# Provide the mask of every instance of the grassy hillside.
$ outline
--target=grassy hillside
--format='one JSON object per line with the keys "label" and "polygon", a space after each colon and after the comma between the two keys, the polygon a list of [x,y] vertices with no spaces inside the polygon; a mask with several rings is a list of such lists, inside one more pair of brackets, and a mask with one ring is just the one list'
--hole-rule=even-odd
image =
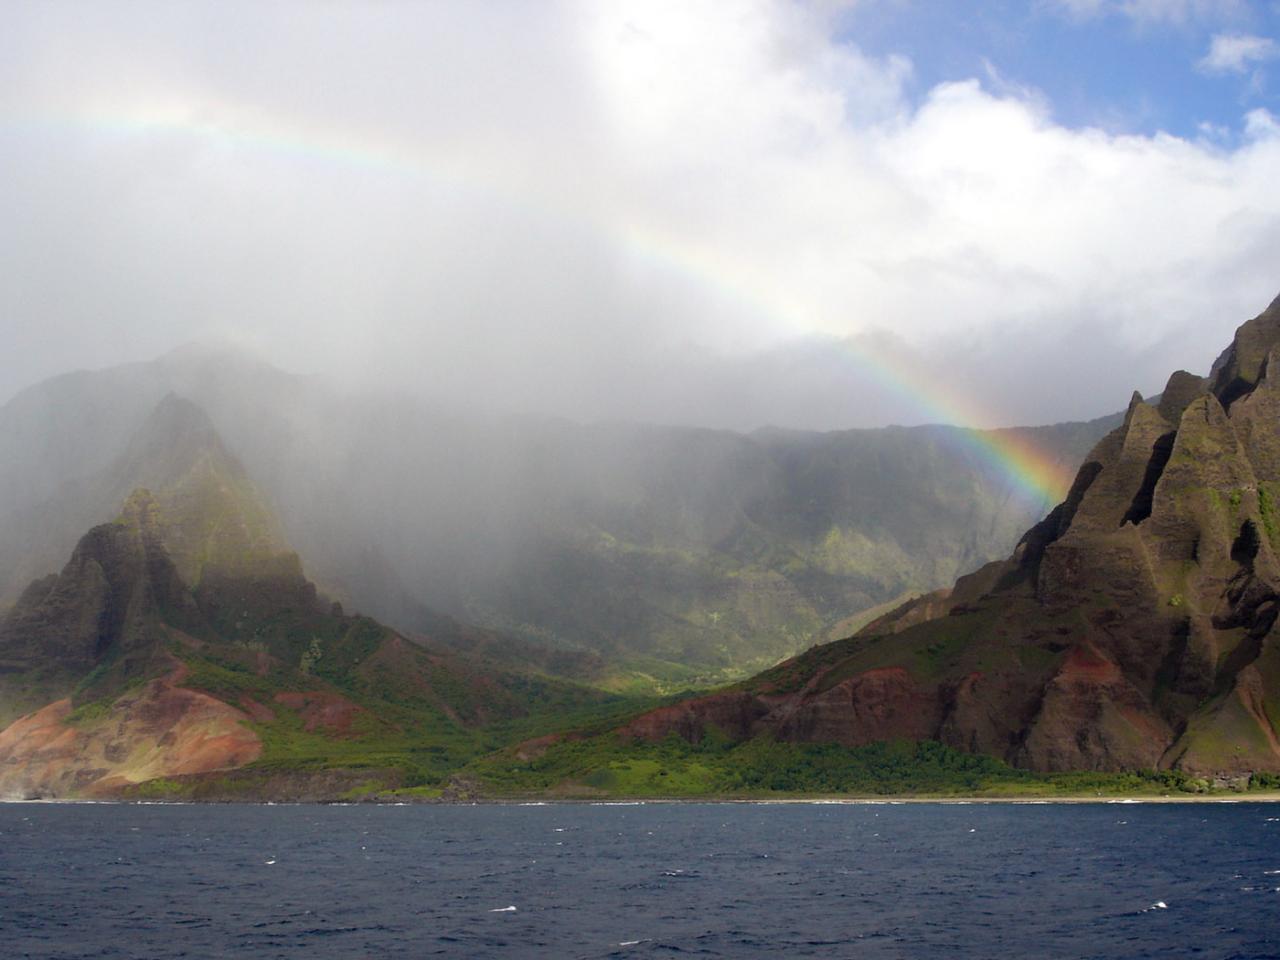
{"label": "grassy hillside", "polygon": [[483,795],[499,798],[540,796],[566,799],[647,798],[899,797],[903,796],[1008,798],[1184,795],[1276,789],[1277,780],[1264,774],[1220,783],[1174,771],[1141,770],[1125,773],[1081,772],[1042,774],[1012,767],[992,757],[960,752],[933,741],[883,741],[852,749],[835,743],[800,744],[757,738],[743,743],[712,733],[694,744],[674,735],[655,743],[611,735],[557,742],[536,758],[520,756],[508,749],[473,762],[464,773]]}

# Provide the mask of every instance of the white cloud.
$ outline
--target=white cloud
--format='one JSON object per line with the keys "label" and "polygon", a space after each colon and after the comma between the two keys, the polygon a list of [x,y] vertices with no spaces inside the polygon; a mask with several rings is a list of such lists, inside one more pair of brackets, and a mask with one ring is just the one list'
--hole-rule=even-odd
{"label": "white cloud", "polygon": [[1264,108],[1256,108],[1247,113],[1245,119],[1245,136],[1252,140],[1280,139],[1280,123],[1275,116]]}
{"label": "white cloud", "polygon": [[1048,7],[1060,10],[1075,19],[1085,20],[1093,18],[1106,12],[1109,6],[1108,0],[1048,0]]}
{"label": "white cloud", "polygon": [[1105,15],[1120,14],[1140,24],[1158,24],[1162,23],[1179,25],[1195,22],[1231,22],[1248,16],[1249,6],[1246,0],[1047,0],[1050,4],[1075,19],[1089,19]]}
{"label": "white cloud", "polygon": [[1209,50],[1196,66],[1208,73],[1231,73],[1244,74],[1251,70],[1255,64],[1273,59],[1280,54],[1280,47],[1270,38],[1244,34],[1217,34],[1212,37]]}
{"label": "white cloud", "polygon": [[1138,21],[1183,23],[1195,20],[1206,21],[1233,19],[1242,15],[1248,6],[1243,0],[1122,0],[1119,6],[1126,15]]}
{"label": "white cloud", "polygon": [[588,416],[628,416],[751,425],[787,403],[789,423],[831,426],[933,417],[853,363],[840,402],[758,376],[745,383],[710,373],[716,356],[774,356],[789,340],[834,337],[875,365],[889,362],[986,421],[1015,422],[1095,414],[1122,405],[1133,387],[1156,391],[1173,366],[1204,369],[1237,325],[1280,290],[1280,142],[1269,114],[1252,113],[1241,146],[1063,128],[1032,95],[974,80],[940,86],[915,106],[902,93],[912,65],[902,58],[874,59],[834,40],[827,10],[775,1],[587,3],[540,7],[496,2],[483,5],[125,7],[121,10],[32,6],[0,46],[0,111],[15,120],[0,143],[0,210],[9,229],[0,233],[0,383],[154,353],[210,329],[248,336],[284,366],[370,371],[382,381],[482,401]]}

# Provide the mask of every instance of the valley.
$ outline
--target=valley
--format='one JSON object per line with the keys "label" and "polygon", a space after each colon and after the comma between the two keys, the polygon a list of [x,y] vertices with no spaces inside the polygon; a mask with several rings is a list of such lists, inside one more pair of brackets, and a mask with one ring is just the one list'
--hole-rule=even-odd
{"label": "valley", "polygon": [[[1136,394],[1119,420],[1025,430],[1066,460],[1086,439],[1093,443],[1063,500],[1041,519],[969,444],[949,444],[943,427],[844,434],[736,434],[626,426],[533,425],[525,444],[497,445],[515,466],[505,484],[470,492],[497,506],[480,520],[451,500],[435,505],[399,470],[326,492],[323,474],[294,498],[284,481],[301,461],[264,458],[268,435],[297,436],[269,414],[241,424],[234,445],[200,404],[169,390],[124,439],[103,445],[50,499],[6,514],[9,576],[40,562],[74,524],[93,520],[60,569],[29,581],[0,624],[0,792],[4,795],[216,799],[469,799],[478,797],[747,796],[881,793],[1027,795],[1272,789],[1280,764],[1274,634],[1280,580],[1274,515],[1280,487],[1278,302],[1241,327],[1206,379],[1178,371],[1153,403]],[[34,499],[35,477],[76,446],[64,436],[27,465],[8,464],[9,503]],[[433,564],[451,566],[469,601],[413,589]],[[39,423],[27,395],[0,411],[9,439]],[[294,542],[300,528],[326,573],[318,587]],[[128,392],[150,375],[113,384],[110,370],[91,389]],[[494,567],[499,534],[507,566],[470,581],[481,560]],[[452,442],[493,443],[472,425],[456,428]],[[423,456],[386,445],[359,462]],[[281,391],[303,389],[278,371],[254,370]],[[475,523],[473,553],[444,548]],[[420,532],[428,517],[445,532],[443,546]],[[461,462],[450,496],[479,467]],[[1015,521],[1030,527],[1014,544],[1001,533]],[[516,497],[525,518],[505,526]],[[327,525],[307,512],[326,503]]]}

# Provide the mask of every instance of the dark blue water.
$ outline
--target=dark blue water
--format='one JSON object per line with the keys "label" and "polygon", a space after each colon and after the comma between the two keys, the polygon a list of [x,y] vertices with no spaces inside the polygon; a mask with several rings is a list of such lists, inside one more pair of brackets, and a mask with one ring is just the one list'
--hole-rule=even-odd
{"label": "dark blue water", "polygon": [[1228,805],[729,805],[385,807],[0,804],[0,957],[107,958],[646,957],[1165,957],[1280,957],[1280,805],[1243,803]]}

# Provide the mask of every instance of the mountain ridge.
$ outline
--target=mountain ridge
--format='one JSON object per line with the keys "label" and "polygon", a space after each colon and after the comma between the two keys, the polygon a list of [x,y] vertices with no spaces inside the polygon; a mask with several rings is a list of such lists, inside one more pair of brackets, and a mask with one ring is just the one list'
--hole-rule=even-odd
{"label": "mountain ridge", "polygon": [[[857,612],[951,581],[959,573],[1005,553],[1042,506],[1021,497],[1000,470],[973,449],[960,428],[926,427],[805,434],[763,430],[752,436],[707,429],[483,417],[422,407],[409,400],[336,392],[315,378],[289,375],[223,351],[174,354],[155,362],[51,381],[0,407],[0,451],[14,454],[0,469],[0,596],[12,602],[25,584],[59,564],[88,526],[108,520],[134,484],[124,447],[169,392],[185,397],[205,411],[231,454],[255,479],[290,542],[327,593],[409,634],[437,631],[436,613],[511,638],[509,656],[530,655],[580,678],[631,688],[668,690],[740,677],[825,638]],[[1107,425],[1099,422],[1027,430],[1065,464],[1075,465]]]}
{"label": "mountain ridge", "polygon": [[888,740],[937,741],[945,748],[995,757],[1017,767],[1043,772],[1171,770],[1183,775],[1231,780],[1280,770],[1280,562],[1280,303],[1280,298],[1241,327],[1206,379],[1175,371],[1156,406],[1135,393],[1121,423],[1087,455],[1067,498],[1025,534],[1010,556],[959,579],[953,587],[911,601],[875,620],[854,637],[819,646],[740,684],[639,715],[617,731],[622,740],[658,744],[673,735],[692,745],[716,737],[739,743],[835,744],[855,750]]}

